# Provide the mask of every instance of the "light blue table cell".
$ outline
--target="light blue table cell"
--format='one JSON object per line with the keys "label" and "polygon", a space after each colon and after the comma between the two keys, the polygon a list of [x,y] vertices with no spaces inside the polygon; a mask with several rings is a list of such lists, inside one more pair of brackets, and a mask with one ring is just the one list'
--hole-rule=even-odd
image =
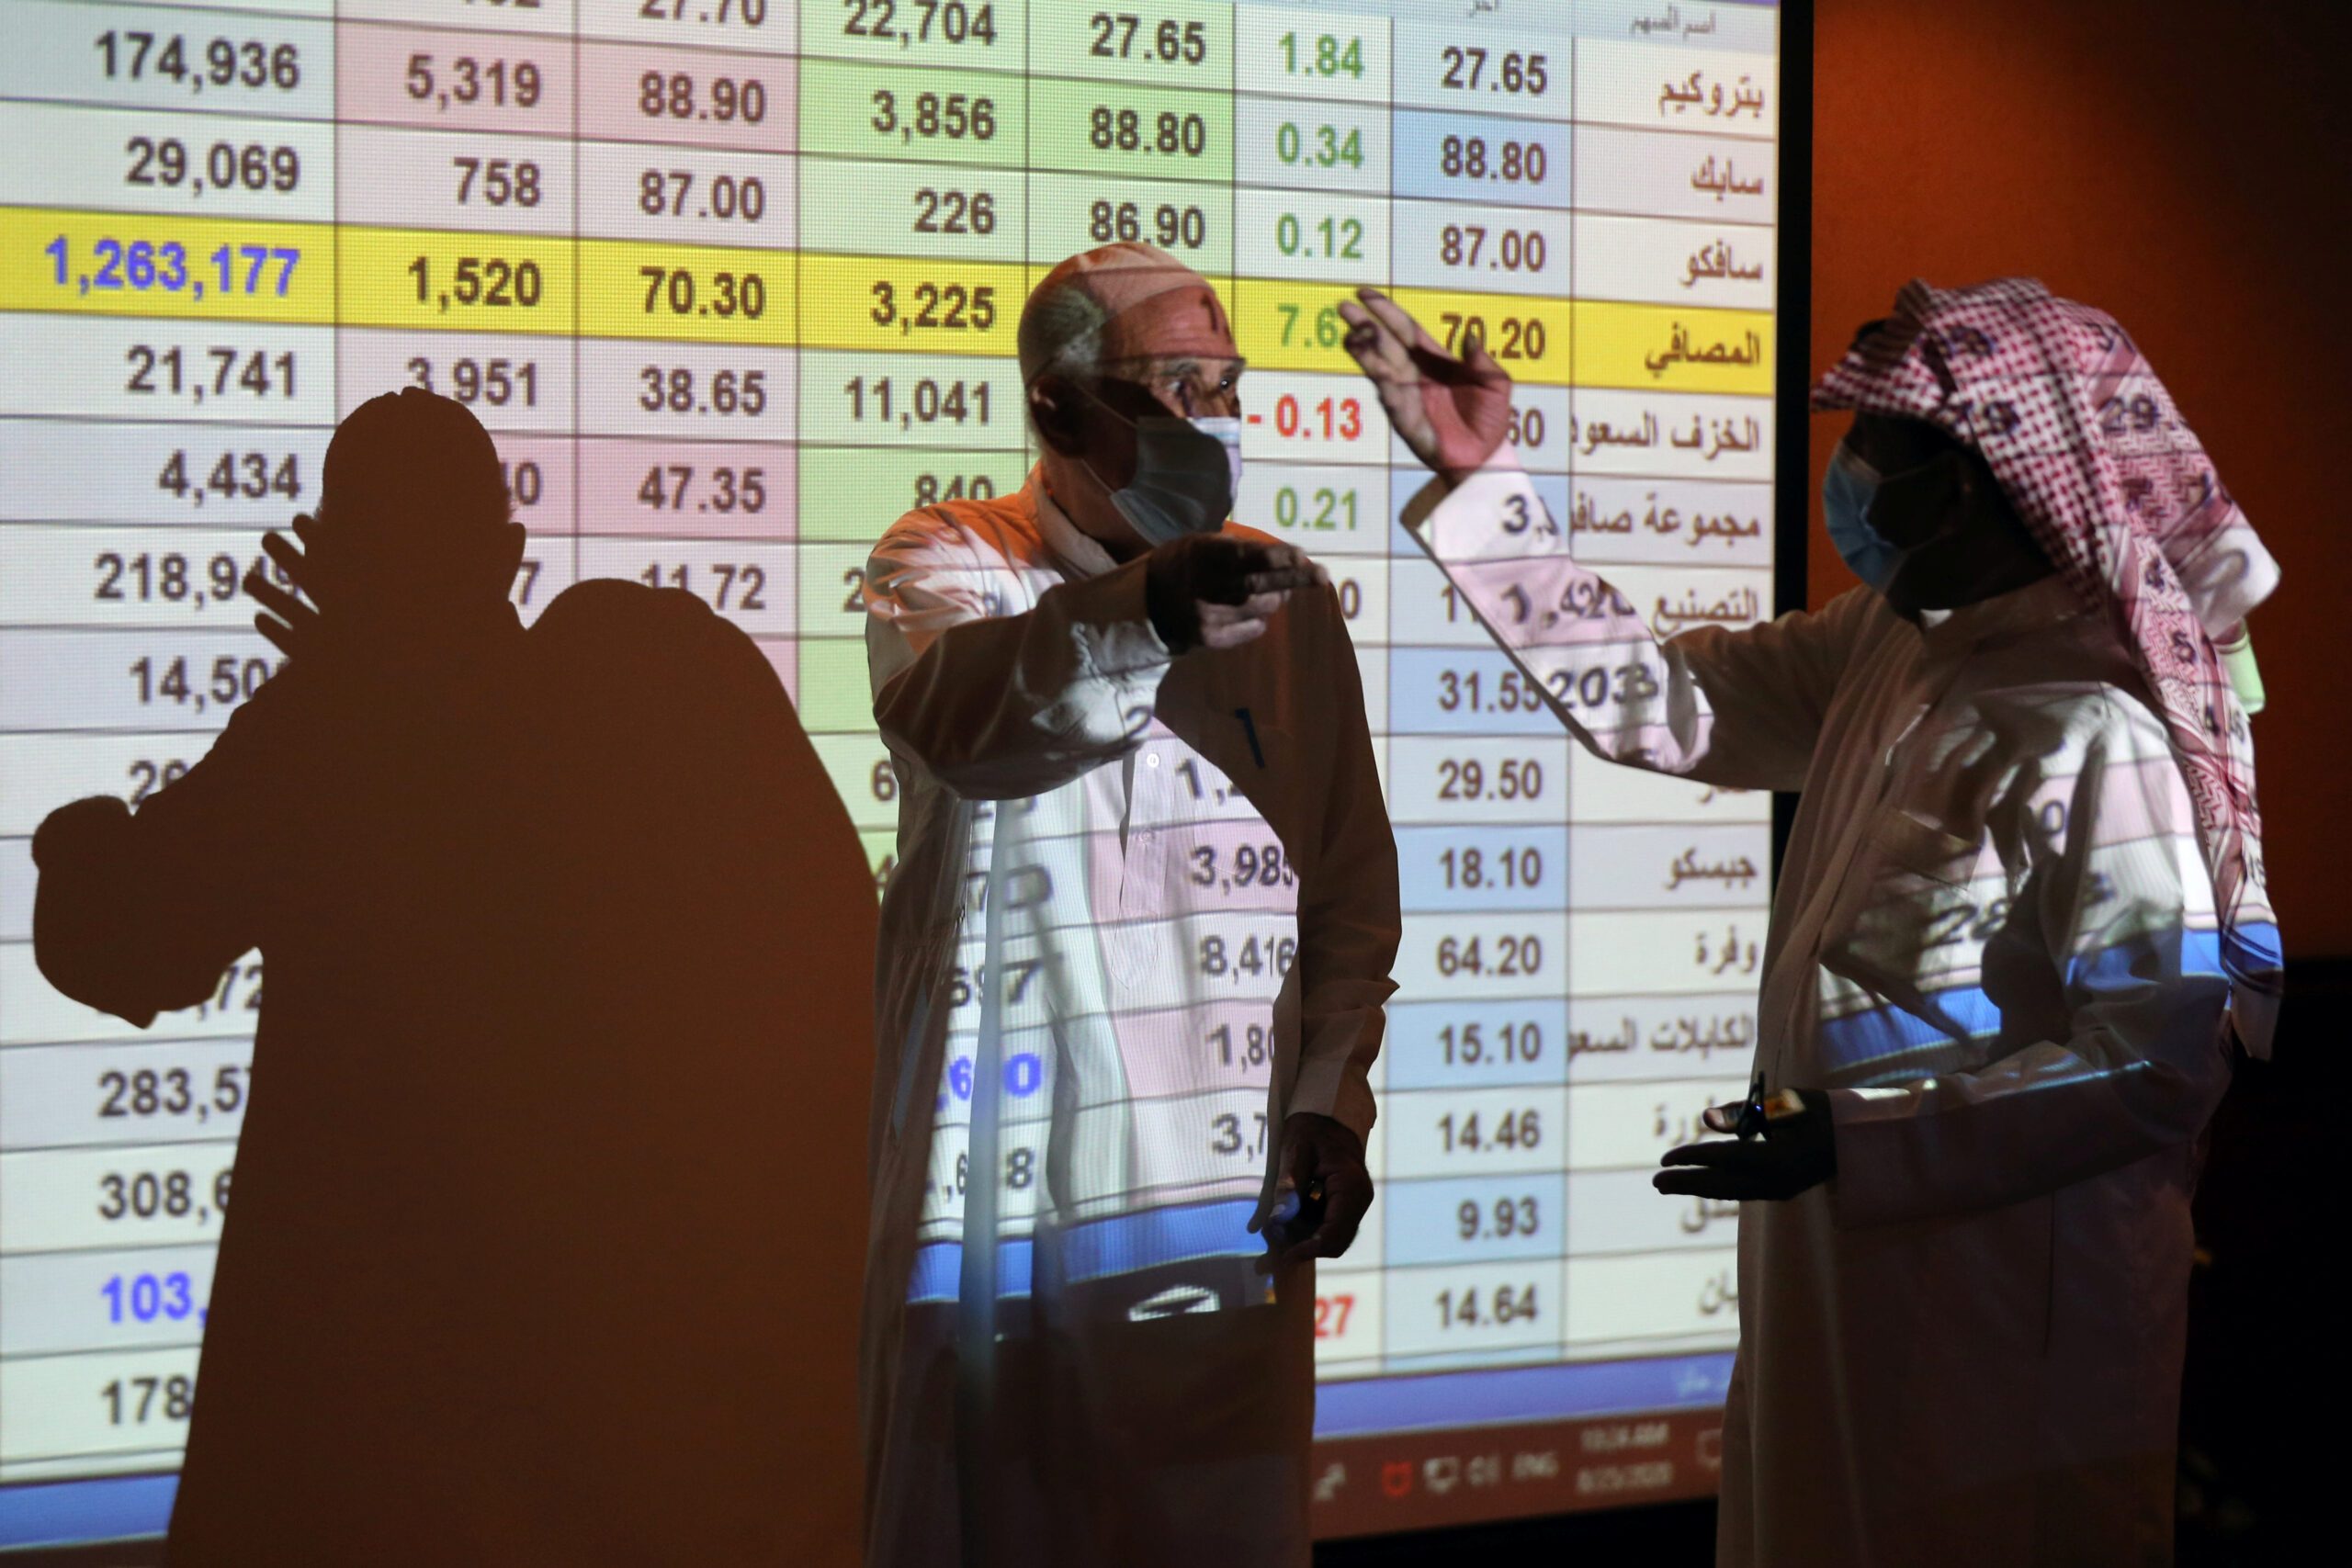
{"label": "light blue table cell", "polygon": [[[1513,387],[1511,421],[1506,435],[1523,469],[1565,474],[1572,465],[1571,452],[1577,427],[1570,412],[1571,388],[1521,383]],[[1427,473],[1407,446],[1392,430],[1390,465],[1410,470],[1416,478],[1397,479],[1408,500]]]}
{"label": "light blue table cell", "polygon": [[1512,1001],[1395,1002],[1388,1008],[1388,1038],[1382,1055],[1386,1090],[1484,1089],[1565,1082],[1568,1059],[1568,1006],[1564,998],[1531,998]]}
{"label": "light blue table cell", "polygon": [[1564,1254],[1566,1231],[1565,1179],[1555,1173],[1391,1182],[1380,1192],[1386,1258],[1390,1267],[1560,1257]]}
{"label": "light blue table cell", "polygon": [[1572,132],[1567,125],[1520,118],[1432,111],[1397,110],[1394,116],[1396,171],[1392,194],[1398,197],[1565,209],[1570,206],[1572,179]]}
{"label": "light blue table cell", "polygon": [[1555,733],[1560,726],[1542,698],[1540,686],[1499,651],[1462,649],[1396,649],[1391,652],[1390,729],[1393,734],[1533,735]]}
{"label": "light blue table cell", "polygon": [[1237,185],[1390,194],[1391,188],[1391,115],[1385,105],[1375,101],[1333,101],[1293,100],[1238,96],[1233,99],[1234,180]]}
{"label": "light blue table cell", "polygon": [[1464,17],[1451,17],[1442,21],[1398,20],[1394,30],[1393,100],[1395,104],[1464,112],[1499,113],[1566,120],[1571,114],[1571,50],[1558,27],[1507,28],[1484,25],[1463,26]]}
{"label": "light blue table cell", "polygon": [[1396,829],[1403,908],[1412,911],[1561,910],[1566,907],[1569,880],[1567,829],[1564,825],[1425,827]]}
{"label": "light blue table cell", "polygon": [[[130,5],[93,6],[49,0],[7,0],[6,48],[0,51],[0,96],[275,118],[333,119],[336,96],[336,23],[329,17],[237,17]],[[227,66],[218,62],[210,46],[226,40],[234,51]]]}
{"label": "light blue table cell", "polygon": [[201,1337],[213,1279],[215,1247],[205,1246],[36,1254],[0,1261],[0,1320],[6,1326],[0,1344],[9,1355],[69,1353],[77,1351],[187,1345]]}

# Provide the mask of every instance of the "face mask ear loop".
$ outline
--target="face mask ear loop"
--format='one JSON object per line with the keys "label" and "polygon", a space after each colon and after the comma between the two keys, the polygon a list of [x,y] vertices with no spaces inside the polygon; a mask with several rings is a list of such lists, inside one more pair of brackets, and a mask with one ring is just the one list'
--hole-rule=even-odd
{"label": "face mask ear loop", "polygon": [[[1132,433],[1136,428],[1135,423],[1099,397],[1092,388],[1083,384],[1074,377],[1069,378],[1073,389],[1106,413],[1128,426]],[[1080,455],[1078,464],[1095,483],[1106,497],[1114,498],[1114,504],[1117,492],[1094,467],[1091,456]]]}

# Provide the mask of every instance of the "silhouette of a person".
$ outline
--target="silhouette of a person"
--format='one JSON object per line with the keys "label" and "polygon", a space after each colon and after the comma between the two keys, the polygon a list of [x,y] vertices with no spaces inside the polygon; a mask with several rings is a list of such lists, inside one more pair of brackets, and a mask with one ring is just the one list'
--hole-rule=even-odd
{"label": "silhouette of a person", "polygon": [[686,592],[595,580],[564,592],[526,632],[505,599],[524,547],[490,437],[459,404],[412,389],[358,408],[329,446],[320,513],[269,547],[316,607],[261,585],[262,626],[291,656],[186,776],[131,812],[118,798],[82,800],[53,814],[38,833],[37,958],[60,990],[140,1025],[207,997],[226,964],[258,945],[267,969],[251,1097],[218,1266],[169,1559],[177,1568],[276,1563],[846,1563],[854,1560],[859,1499],[854,1374],[876,896],[854,829],[772,667],[743,634]]}

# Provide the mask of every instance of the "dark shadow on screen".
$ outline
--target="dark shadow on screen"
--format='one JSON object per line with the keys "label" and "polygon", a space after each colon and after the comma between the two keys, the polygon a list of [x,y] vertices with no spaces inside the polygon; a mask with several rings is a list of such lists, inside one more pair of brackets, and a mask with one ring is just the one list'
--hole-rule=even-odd
{"label": "dark shadow on screen", "polygon": [[854,1562],[860,1489],[854,1394],[876,899],[858,840],[773,667],[745,635],[688,593],[599,580],[566,591],[526,630],[505,598],[521,549],[490,438],[459,405],[413,389],[366,404],[338,432],[295,574],[319,607],[277,630],[291,656],[187,774],[139,807],[85,800],[53,814],[37,838],[39,964],[66,994],[145,1027],[214,993],[224,967],[257,946],[266,967],[252,1080],[168,1560],[179,1568],[268,1563]]}

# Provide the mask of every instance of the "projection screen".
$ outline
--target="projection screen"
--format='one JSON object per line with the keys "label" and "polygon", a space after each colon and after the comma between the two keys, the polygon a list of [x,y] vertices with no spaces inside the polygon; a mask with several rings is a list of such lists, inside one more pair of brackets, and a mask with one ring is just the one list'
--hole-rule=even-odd
{"label": "projection screen", "polygon": [[1331,569],[1350,621],[1403,865],[1405,930],[1370,1157],[1381,1192],[1360,1242],[1318,1283],[1317,1528],[1334,1536],[1708,1492],[1736,1312],[1731,1209],[1656,1197],[1647,1172],[1706,1105],[1744,1089],[1769,893],[1770,799],[1615,771],[1578,752],[1396,521],[1424,479],[1343,353],[1334,303],[1365,283],[1386,288],[1451,345],[1478,331],[1518,381],[1513,439],[1555,517],[1662,633],[1772,613],[1781,13],[1773,4],[1601,0],[1352,0],[1281,6],[1164,0],[221,0],[213,6],[8,0],[0,28],[0,1547],[160,1531],[187,1428],[265,977],[250,955],[206,1005],[135,1032],[49,990],[29,949],[32,829],[70,797],[164,789],[278,666],[239,586],[267,530],[312,504],[332,426],[364,398],[413,382],[465,401],[494,434],[532,546],[514,596],[526,620],[569,583],[603,575],[687,589],[741,625],[771,657],[886,877],[897,803],[871,715],[857,586],[868,545],[910,506],[1017,490],[1029,466],[1012,333],[1026,289],[1057,259],[1112,239],[1143,239],[1183,257],[1224,291],[1250,369],[1238,521],[1302,543]]}

